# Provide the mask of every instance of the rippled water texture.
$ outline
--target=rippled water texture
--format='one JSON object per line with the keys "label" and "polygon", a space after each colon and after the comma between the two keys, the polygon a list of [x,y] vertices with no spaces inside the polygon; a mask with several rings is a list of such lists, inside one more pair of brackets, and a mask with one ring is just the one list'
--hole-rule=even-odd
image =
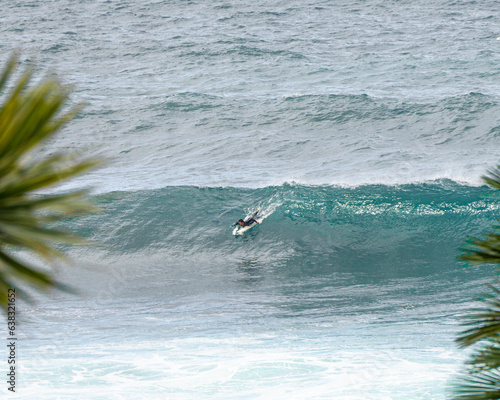
{"label": "rippled water texture", "polygon": [[[499,5],[493,1],[133,1],[12,1],[0,2],[0,61],[5,61],[16,47],[22,50],[22,65],[35,61],[40,75],[52,70],[75,88],[71,101],[87,103],[82,113],[43,152],[82,150],[108,158],[107,166],[66,186],[92,186],[103,214],[64,222],[64,226],[98,242],[97,247],[68,249],[74,265],[57,268],[57,278],[79,290],[80,294],[52,293],[31,304],[21,303],[19,399],[343,399],[445,399],[449,383],[466,355],[454,346],[459,317],[485,289],[494,272],[494,267],[466,267],[456,261],[467,235],[481,236],[498,215],[498,198],[481,183],[480,176],[497,164],[500,126]],[[262,224],[235,238],[230,225],[259,208],[267,215]]]}
{"label": "rippled water texture", "polygon": [[261,187],[291,181],[312,184],[410,183],[445,178],[478,185],[480,175],[497,162],[499,114],[499,25],[496,2],[409,1],[341,1],[203,2],[189,1],[123,2],[61,1],[44,2],[4,2],[0,7],[2,18],[0,47],[5,59],[14,47],[22,48],[24,61],[35,60],[41,69],[53,68],[76,87],[75,100],[89,103],[83,114],[59,139],[54,148],[88,147],[114,160],[104,172],[87,180],[103,191],[156,188],[173,185]]}

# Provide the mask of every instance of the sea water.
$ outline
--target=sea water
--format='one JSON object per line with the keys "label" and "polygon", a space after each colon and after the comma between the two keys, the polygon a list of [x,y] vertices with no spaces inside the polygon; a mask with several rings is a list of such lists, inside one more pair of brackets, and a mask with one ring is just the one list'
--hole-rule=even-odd
{"label": "sea water", "polygon": [[[497,164],[500,127],[500,19],[495,1],[207,1],[185,0],[145,1],[9,1],[0,2],[1,62],[20,48],[22,66],[35,62],[39,77],[51,71],[75,87],[70,101],[86,103],[85,109],[42,152],[81,151],[108,159],[105,166],[60,188],[92,187],[94,199],[104,210],[101,214],[67,221],[62,225],[96,242],[95,246],[66,249],[74,263],[56,266],[55,275],[80,293],[49,292],[19,306],[17,393],[11,398],[34,399],[444,399],[466,356],[453,342],[460,329],[459,318],[495,277],[495,266],[470,267],[456,260],[468,235],[482,236],[500,214],[498,198],[479,179]],[[265,222],[240,236],[232,236],[231,224],[258,208],[267,212]]]}

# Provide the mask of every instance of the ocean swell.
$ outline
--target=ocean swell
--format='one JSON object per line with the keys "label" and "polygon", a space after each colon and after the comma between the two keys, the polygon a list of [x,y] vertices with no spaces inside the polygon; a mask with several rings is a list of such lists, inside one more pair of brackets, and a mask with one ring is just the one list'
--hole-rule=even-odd
{"label": "ocean swell", "polygon": [[[71,227],[99,242],[108,259],[128,257],[137,257],[147,263],[150,258],[160,255],[165,260],[176,260],[183,267],[200,261],[215,260],[223,264],[245,260],[274,266],[294,274],[329,274],[338,271],[376,276],[407,276],[457,271],[456,255],[469,234],[480,236],[500,212],[497,199],[489,188],[464,186],[451,182],[394,186],[372,185],[350,188],[288,184],[258,189],[184,187],[169,187],[157,190],[111,193],[97,197],[97,201],[104,207],[105,215],[90,216],[80,221],[68,222]],[[232,236],[232,223],[259,208],[267,215],[263,223],[240,236]]]}

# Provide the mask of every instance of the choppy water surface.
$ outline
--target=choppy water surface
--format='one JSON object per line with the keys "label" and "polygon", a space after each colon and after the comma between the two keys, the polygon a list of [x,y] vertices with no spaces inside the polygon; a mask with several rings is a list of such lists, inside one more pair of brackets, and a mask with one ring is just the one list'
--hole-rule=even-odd
{"label": "choppy water surface", "polygon": [[[71,100],[88,104],[83,111],[44,152],[82,149],[108,158],[107,166],[65,187],[91,185],[105,213],[67,222],[65,226],[99,242],[99,247],[70,250],[76,265],[59,269],[58,277],[81,290],[81,296],[54,293],[34,304],[23,304],[22,369],[18,398],[59,399],[204,399],[444,399],[447,385],[465,355],[452,343],[458,329],[457,318],[484,289],[494,272],[492,267],[465,267],[455,260],[468,234],[481,235],[498,217],[498,200],[479,178],[497,163],[500,126],[498,12],[496,2],[438,1],[271,1],[59,1],[12,1],[0,3],[0,53],[5,61],[15,48],[22,49],[22,64],[35,60],[40,71],[55,70],[65,82],[76,85]],[[267,212],[263,224],[236,238],[231,234],[231,223],[258,208]]]}

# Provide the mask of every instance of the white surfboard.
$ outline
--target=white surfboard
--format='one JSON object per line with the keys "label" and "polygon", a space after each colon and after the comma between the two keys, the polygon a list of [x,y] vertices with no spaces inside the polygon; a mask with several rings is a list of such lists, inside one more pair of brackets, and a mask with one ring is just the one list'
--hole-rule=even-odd
{"label": "white surfboard", "polygon": [[259,224],[255,223],[251,225],[247,226],[236,225],[233,229],[233,235],[241,235],[245,232],[254,227],[260,224],[264,219],[264,217],[260,216],[256,217],[256,216],[259,212],[259,210],[257,210],[253,215],[245,217],[245,221],[246,221],[251,218],[254,218]]}

